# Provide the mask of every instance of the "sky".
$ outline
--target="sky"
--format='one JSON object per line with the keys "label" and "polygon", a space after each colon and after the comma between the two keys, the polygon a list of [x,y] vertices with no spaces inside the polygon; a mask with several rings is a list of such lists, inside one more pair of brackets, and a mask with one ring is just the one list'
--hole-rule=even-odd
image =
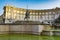
{"label": "sky", "polygon": [[3,8],[4,6],[9,5],[14,6],[20,8],[27,8],[27,4],[28,5],[28,9],[32,9],[36,10],[34,9],[38,10],[45,9],[49,9],[53,8],[60,7],[60,0],[0,0],[0,15],[3,14],[3,10],[4,12]]}

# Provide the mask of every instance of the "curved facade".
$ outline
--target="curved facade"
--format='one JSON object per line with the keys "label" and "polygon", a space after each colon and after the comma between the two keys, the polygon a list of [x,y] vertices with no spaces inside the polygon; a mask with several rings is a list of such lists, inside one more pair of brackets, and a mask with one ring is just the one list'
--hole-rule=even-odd
{"label": "curved facade", "polygon": [[[55,9],[50,9],[40,10],[36,10],[28,9],[28,10],[30,13],[29,17],[30,15],[29,21],[37,21],[41,22],[48,21],[52,21],[58,17],[60,13],[60,8],[53,8]],[[11,6],[5,6],[4,9],[4,13],[5,23],[8,23],[16,21],[25,21],[24,19],[25,17],[26,11],[27,10],[23,8],[19,8]],[[12,21],[11,22],[11,20],[12,20]]]}

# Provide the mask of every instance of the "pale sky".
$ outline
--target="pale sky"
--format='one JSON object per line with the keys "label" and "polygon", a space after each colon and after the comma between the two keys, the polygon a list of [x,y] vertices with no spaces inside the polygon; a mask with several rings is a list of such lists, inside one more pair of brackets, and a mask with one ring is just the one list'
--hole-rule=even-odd
{"label": "pale sky", "polygon": [[28,5],[28,9],[34,9],[38,10],[39,8],[39,10],[44,9],[48,9],[58,7],[60,7],[60,0],[0,0],[0,15],[3,14],[3,7],[8,4],[19,8],[27,8],[27,4]]}

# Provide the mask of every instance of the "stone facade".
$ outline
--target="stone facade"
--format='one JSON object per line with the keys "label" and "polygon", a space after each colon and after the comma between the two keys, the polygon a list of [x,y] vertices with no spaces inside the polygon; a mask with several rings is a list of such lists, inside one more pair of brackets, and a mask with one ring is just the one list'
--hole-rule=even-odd
{"label": "stone facade", "polygon": [[[30,11],[30,16],[29,21],[33,21],[46,22],[44,23],[49,22],[50,22],[57,18],[60,13],[60,8],[56,8],[54,9],[50,9],[40,10],[36,10],[28,9],[29,13]],[[5,18],[5,23],[11,23],[15,21],[26,21],[24,20],[26,12],[26,9],[22,8],[18,8],[13,6],[8,6],[10,5],[4,7],[4,11],[3,18]]]}

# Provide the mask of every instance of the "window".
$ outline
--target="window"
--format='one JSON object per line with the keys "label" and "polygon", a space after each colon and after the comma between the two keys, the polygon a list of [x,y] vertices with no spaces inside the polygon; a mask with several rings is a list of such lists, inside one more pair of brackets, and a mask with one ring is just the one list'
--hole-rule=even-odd
{"label": "window", "polygon": [[38,15],[38,13],[35,14]]}
{"label": "window", "polygon": [[56,12],[59,12],[56,14],[60,15],[60,10]]}
{"label": "window", "polygon": [[16,12],[16,10],[13,11]]}
{"label": "window", "polygon": [[38,14],[41,15],[41,13]]}
{"label": "window", "polygon": [[26,13],[25,11],[24,14]]}
{"label": "window", "polygon": [[51,14],[51,12],[48,13]]}
{"label": "window", "polygon": [[38,21],[38,16],[34,17],[37,19],[34,20]]}
{"label": "window", "polygon": [[32,20],[32,16],[30,16],[30,20]]}
{"label": "window", "polygon": [[46,16],[46,20],[48,20],[48,16],[46,14],[45,18]]}
{"label": "window", "polygon": [[16,12],[19,13],[19,11]]}
{"label": "window", "polygon": [[35,15],[35,13],[32,14]]}
{"label": "window", "polygon": [[55,12],[52,13],[55,14]]}
{"label": "window", "polygon": [[46,16],[48,13],[49,12],[46,12]]}
{"label": "window", "polygon": [[51,15],[49,15],[49,20],[51,20]]}
{"label": "window", "polygon": [[30,16],[32,13],[33,12],[30,12]]}
{"label": "window", "polygon": [[43,12],[42,14],[44,14]]}
{"label": "window", "polygon": [[23,13],[23,11],[20,11],[20,13]]}
{"label": "window", "polygon": [[9,13],[11,10],[12,9],[9,9]]}
{"label": "window", "polygon": [[12,14],[7,12],[6,15],[8,16],[12,16],[10,15]]}
{"label": "window", "polygon": [[35,21],[35,16],[33,16],[33,21]]}
{"label": "window", "polygon": [[44,19],[44,16],[42,16],[42,19]]}

